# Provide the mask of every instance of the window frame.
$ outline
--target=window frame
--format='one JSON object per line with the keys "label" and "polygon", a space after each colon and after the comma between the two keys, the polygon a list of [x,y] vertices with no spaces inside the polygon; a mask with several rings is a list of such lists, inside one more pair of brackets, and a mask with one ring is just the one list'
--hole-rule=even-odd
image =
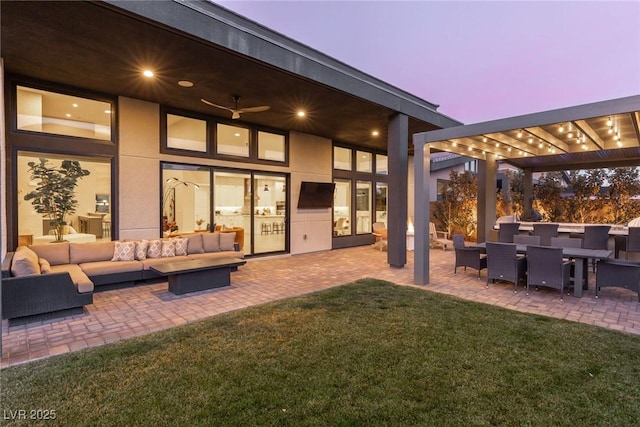
{"label": "window frame", "polygon": [[[67,86],[24,78],[8,76],[7,80],[10,81],[10,97],[11,103],[8,116],[10,117],[10,128],[11,132],[17,135],[39,137],[50,139],[64,139],[76,141],[88,141],[101,144],[117,145],[118,141],[117,123],[118,107],[117,98],[108,95],[90,91],[85,91],[75,88]],[[111,112],[110,117],[110,139],[102,139],[38,131],[26,130],[18,128],[18,105],[17,92],[18,86],[86,99],[92,101],[109,103]]]}
{"label": "window frame", "polygon": [[[212,138],[212,133],[216,133],[212,127],[208,116],[183,110],[165,107],[161,107],[160,116],[160,153],[165,154],[193,157],[206,158],[210,158],[212,154],[211,144]],[[197,151],[172,147],[168,147],[168,114],[179,116],[192,119],[201,120],[206,123],[206,151]]]}

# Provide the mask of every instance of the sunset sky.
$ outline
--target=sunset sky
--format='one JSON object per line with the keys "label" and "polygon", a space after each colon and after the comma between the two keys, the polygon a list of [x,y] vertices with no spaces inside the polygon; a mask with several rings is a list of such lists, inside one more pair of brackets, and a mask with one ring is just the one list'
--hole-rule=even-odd
{"label": "sunset sky", "polygon": [[539,1],[533,2],[511,1],[241,1],[216,1],[220,5],[360,70],[440,106],[437,110],[467,124],[640,94],[640,1]]}

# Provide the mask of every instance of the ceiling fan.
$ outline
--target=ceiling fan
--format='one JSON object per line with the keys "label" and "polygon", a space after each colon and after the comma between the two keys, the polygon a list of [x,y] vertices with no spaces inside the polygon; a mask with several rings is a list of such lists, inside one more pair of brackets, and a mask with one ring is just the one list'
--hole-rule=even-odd
{"label": "ceiling fan", "polygon": [[240,95],[234,95],[233,98],[235,102],[235,107],[230,107],[224,106],[213,103],[205,99],[201,99],[202,102],[208,105],[218,108],[230,111],[232,114],[232,119],[239,119],[242,112],[243,113],[253,113],[266,111],[270,109],[270,106],[261,106],[251,107],[239,108],[239,103]]}

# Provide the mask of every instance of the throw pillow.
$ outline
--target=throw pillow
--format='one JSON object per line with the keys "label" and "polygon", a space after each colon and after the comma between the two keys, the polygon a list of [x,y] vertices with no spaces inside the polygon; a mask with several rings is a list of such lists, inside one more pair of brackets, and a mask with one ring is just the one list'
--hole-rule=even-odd
{"label": "throw pillow", "polygon": [[187,254],[204,253],[203,243],[202,236],[203,233],[196,233],[196,234],[188,237]]}
{"label": "throw pillow", "polygon": [[43,258],[39,258],[39,260],[40,270],[41,274],[48,274],[52,272],[50,264],[47,260]]}
{"label": "throw pillow", "polygon": [[115,241],[114,255],[111,261],[133,261],[135,258],[135,242],[127,241]]}
{"label": "throw pillow", "polygon": [[175,242],[172,240],[163,240],[162,242],[161,257],[174,257],[175,255]]}
{"label": "throw pillow", "polygon": [[142,239],[144,240],[137,241],[135,242],[136,246],[135,251],[135,259],[138,260],[142,260],[146,259],[149,246],[149,242],[150,241]]}
{"label": "throw pillow", "polygon": [[16,249],[12,259],[11,268],[12,276],[38,275],[41,274],[40,267],[38,260],[38,255],[32,250],[25,246],[21,246]]}
{"label": "throw pillow", "polygon": [[149,240],[149,244],[147,252],[147,257],[150,258],[159,258],[161,257],[162,249],[162,241],[159,239]]}
{"label": "throw pillow", "polygon": [[232,251],[234,250],[235,232],[226,232],[220,234],[220,250],[223,251]]}
{"label": "throw pillow", "polygon": [[186,256],[187,254],[187,250],[189,238],[175,238],[171,240],[173,240],[175,247],[175,256]]}
{"label": "throw pillow", "polygon": [[203,245],[204,251],[208,253],[212,252],[216,252],[220,251],[220,237],[221,233],[216,232],[214,233],[204,233],[202,236]]}

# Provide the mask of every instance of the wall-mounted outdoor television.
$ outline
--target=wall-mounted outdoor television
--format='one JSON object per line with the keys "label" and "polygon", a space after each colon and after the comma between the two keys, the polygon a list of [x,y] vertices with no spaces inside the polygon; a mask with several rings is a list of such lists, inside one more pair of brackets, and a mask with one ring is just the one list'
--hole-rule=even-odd
{"label": "wall-mounted outdoor television", "polygon": [[333,205],[333,201],[335,185],[334,183],[328,183],[308,182],[302,181],[297,208],[302,209],[310,209],[331,208]]}

